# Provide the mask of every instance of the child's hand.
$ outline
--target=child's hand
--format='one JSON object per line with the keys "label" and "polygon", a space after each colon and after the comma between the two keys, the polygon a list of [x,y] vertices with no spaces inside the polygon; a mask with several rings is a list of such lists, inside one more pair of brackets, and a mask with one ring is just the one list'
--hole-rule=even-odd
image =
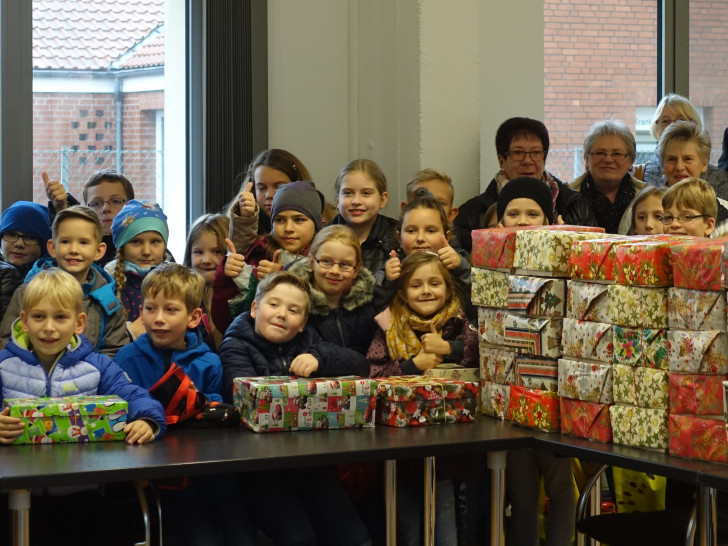
{"label": "child's hand", "polygon": [[128,323],[128,328],[134,339],[138,338],[141,335],[146,332],[146,330],[142,320],[141,314],[135,321]]}
{"label": "child's hand", "polygon": [[46,172],[42,172],[42,176],[44,183],[46,195],[53,204],[57,212],[66,208],[67,208],[67,195],[65,190],[60,182],[56,180],[51,180]]}
{"label": "child's hand", "polygon": [[13,443],[20,434],[24,431],[25,425],[21,419],[9,416],[10,408],[6,406],[0,414],[0,444],[4,444],[8,445]]}
{"label": "child's hand", "polygon": [[448,270],[452,270],[458,267],[461,262],[461,256],[450,246],[445,234],[442,238],[443,247],[438,250],[437,253],[442,263]]}
{"label": "child's hand", "polygon": [[560,213],[557,217],[556,225],[564,225],[565,223],[563,219],[561,214]]}
{"label": "child's hand", "polygon": [[297,356],[293,359],[289,368],[289,374],[304,377],[308,377],[313,373],[318,370],[319,363],[316,357],[308,352]]}
{"label": "child's hand", "polygon": [[435,367],[442,362],[442,356],[434,353],[426,352],[423,350],[412,359],[414,364],[419,370],[424,371]]}
{"label": "child's hand", "polygon": [[435,325],[431,321],[430,326],[431,333],[424,334],[421,339],[422,350],[428,353],[433,353],[444,357],[452,352],[450,343],[444,340],[441,335],[437,333]]}
{"label": "child's hand", "polygon": [[392,281],[396,281],[400,277],[401,271],[401,262],[397,255],[396,251],[392,250],[390,253],[390,259],[386,261],[385,268],[385,276],[387,280]]}
{"label": "child's hand", "polygon": [[259,280],[263,280],[267,275],[283,269],[283,267],[280,261],[280,256],[283,250],[279,249],[280,250],[276,250],[271,261],[266,260],[262,260],[259,262],[256,275]]}
{"label": "child's hand", "polygon": [[223,271],[226,276],[234,278],[239,275],[245,265],[245,260],[243,254],[238,254],[232,241],[226,237],[225,241],[227,245],[228,249],[227,259],[226,260]]}
{"label": "child's hand", "polygon": [[140,419],[127,424],[124,430],[126,434],[125,442],[131,445],[136,444],[140,445],[154,441],[154,434],[151,425],[143,419]]}
{"label": "child's hand", "polygon": [[253,187],[253,183],[251,180],[246,186],[244,190],[240,194],[238,200],[239,211],[241,216],[251,217],[255,214],[256,206],[256,201],[255,196],[252,192]]}

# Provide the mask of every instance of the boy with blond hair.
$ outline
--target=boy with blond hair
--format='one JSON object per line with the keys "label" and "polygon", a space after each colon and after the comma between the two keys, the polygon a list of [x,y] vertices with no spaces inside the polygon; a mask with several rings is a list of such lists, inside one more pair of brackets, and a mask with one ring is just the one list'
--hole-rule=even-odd
{"label": "boy with blond hair", "polygon": [[120,348],[130,341],[122,308],[115,295],[115,282],[102,268],[94,263],[98,259],[104,254],[106,246],[102,241],[102,227],[98,217],[92,209],[79,205],[67,208],[57,213],[52,226],[52,239],[47,242],[48,251],[51,257],[39,259],[28,274],[25,282],[16,290],[0,325],[0,346],[4,347],[10,337],[13,324],[18,317],[23,306],[23,298],[28,282],[43,270],[58,267],[68,273],[77,280],[83,291],[83,311],[86,316],[85,335],[91,343],[94,350],[112,358]]}
{"label": "boy with blond hair", "polygon": [[440,170],[430,168],[426,168],[419,171],[409,180],[406,186],[406,191],[407,201],[401,203],[401,209],[403,210],[407,203],[413,199],[417,190],[423,188],[428,190],[442,206],[448,218],[448,222],[452,223],[457,216],[458,212],[458,208],[453,206],[454,198],[454,188],[450,176]]}
{"label": "boy with blond hair", "polygon": [[678,182],[669,188],[662,197],[664,233],[679,234],[703,237],[719,236],[725,233],[726,227],[725,221],[716,226],[721,206],[712,187],[705,180],[690,177]]}

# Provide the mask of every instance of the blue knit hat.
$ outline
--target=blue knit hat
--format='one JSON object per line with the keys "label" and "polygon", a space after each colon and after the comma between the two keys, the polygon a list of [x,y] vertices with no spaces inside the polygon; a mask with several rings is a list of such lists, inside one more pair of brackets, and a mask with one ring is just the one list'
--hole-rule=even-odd
{"label": "blue knit hat", "polygon": [[51,224],[48,217],[48,211],[47,206],[27,201],[17,201],[3,212],[0,224],[0,236],[7,231],[18,231],[22,233],[34,235],[39,238],[40,242],[41,256],[47,256],[47,242],[51,237]]}
{"label": "blue knit hat", "polygon": [[315,226],[316,232],[320,231],[322,227],[322,216],[325,200],[323,194],[317,190],[312,182],[306,181],[296,181],[281,186],[275,191],[271,208],[271,220],[280,212],[286,210],[295,210],[302,213],[310,218],[314,222]]}
{"label": "blue knit hat", "polygon": [[114,218],[111,229],[114,246],[118,249],[139,234],[148,231],[154,231],[159,233],[167,244],[169,233],[166,216],[158,204],[148,201],[141,201],[133,199],[128,201]]}

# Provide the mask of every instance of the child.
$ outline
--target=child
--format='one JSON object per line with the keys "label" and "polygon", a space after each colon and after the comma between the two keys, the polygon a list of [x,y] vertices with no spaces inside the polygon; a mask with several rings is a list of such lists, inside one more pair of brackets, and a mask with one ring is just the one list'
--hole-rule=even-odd
{"label": "child", "polygon": [[[361,354],[323,341],[314,329],[306,326],[310,304],[308,283],[293,273],[284,271],[268,275],[258,284],[251,310],[238,316],[228,329],[220,350],[224,376],[223,399],[232,402],[232,385],[234,377],[281,375],[295,375],[303,377],[324,377],[344,375],[367,375],[368,363]],[[258,523],[275,544],[316,543],[316,533],[326,538],[318,543],[362,545],[369,540],[368,533],[331,468],[321,468],[252,476],[246,476],[246,487],[257,493],[253,509]],[[286,513],[286,525],[281,525],[280,510],[271,510],[270,506],[284,506]]]}
{"label": "child", "polygon": [[453,206],[454,198],[454,189],[451,178],[444,172],[434,169],[428,168],[419,171],[411,178],[406,187],[407,202],[402,202],[401,207],[403,210],[407,203],[414,198],[417,190],[423,188],[429,191],[441,205],[451,224],[457,216],[458,208]]}
{"label": "child", "polygon": [[150,271],[164,261],[168,236],[167,217],[156,203],[131,200],[125,204],[121,210],[114,218],[112,225],[112,233],[113,243],[117,250],[116,260],[111,261],[105,266],[105,270],[112,275],[116,283],[116,294],[124,309],[130,333],[133,339],[144,333],[144,326],[140,320],[141,290],[142,281]]}
{"label": "child", "polygon": [[26,277],[26,283],[20,286],[15,292],[0,326],[3,346],[7,343],[13,323],[20,313],[27,282],[41,271],[54,267],[59,267],[73,276],[82,287],[84,296],[83,307],[87,320],[84,332],[95,350],[113,358],[117,351],[130,340],[127,330],[122,308],[116,297],[114,280],[94,261],[105,255],[105,244],[101,242],[102,229],[98,216],[88,207],[77,205],[65,209],[57,213],[52,226],[52,239],[46,244],[51,258],[40,258]]}
{"label": "child", "polygon": [[311,308],[309,318],[309,324],[314,327],[324,340],[365,354],[373,337],[376,326],[374,322],[375,311],[371,302],[375,283],[374,277],[362,264],[362,253],[359,240],[351,229],[342,225],[332,225],[324,228],[317,234],[312,243],[307,260],[299,260],[290,266],[289,271],[302,277],[310,283]]}
{"label": "child", "polygon": [[628,234],[635,235],[646,235],[659,234],[663,233],[663,226],[662,219],[663,215],[662,198],[667,189],[666,187],[659,188],[655,186],[648,185],[637,194],[632,204],[632,222]]}
{"label": "child", "polygon": [[501,191],[497,203],[497,216],[500,225],[504,227],[549,225],[553,223],[553,207],[549,206],[551,198],[550,190],[540,180],[529,177],[518,177],[506,184]]}
{"label": "child", "polygon": [[337,197],[337,206],[340,214],[332,220],[332,224],[344,224],[351,228],[360,240],[364,267],[378,276],[377,281],[381,282],[383,274],[382,269],[392,250],[399,250],[396,234],[396,221],[379,213],[388,203],[387,184],[386,177],[377,164],[369,159],[358,159],[350,162],[341,169],[336,178],[334,187]]}
{"label": "child", "polygon": [[716,223],[719,211],[719,204],[714,191],[708,183],[701,179],[691,177],[683,180],[670,187],[663,196],[662,205],[664,210],[663,221],[665,233],[690,235],[700,237],[709,237],[717,231],[721,232],[717,236],[722,236],[726,231],[726,221],[722,222],[716,230]]}

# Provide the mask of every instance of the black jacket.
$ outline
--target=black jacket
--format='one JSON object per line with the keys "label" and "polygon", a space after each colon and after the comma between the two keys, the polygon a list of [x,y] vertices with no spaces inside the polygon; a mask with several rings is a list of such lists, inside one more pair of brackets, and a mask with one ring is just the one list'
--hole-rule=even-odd
{"label": "black jacket", "polygon": [[[16,289],[23,283],[24,275],[20,270],[8,262],[0,261],[0,320],[4,315]],[[28,265],[32,266],[32,263]]]}
{"label": "black jacket", "polygon": [[[398,221],[386,216],[379,214],[368,237],[361,245],[363,264],[375,277],[377,283],[381,282],[384,275],[384,267],[387,260],[389,259],[391,250],[400,251],[400,245],[397,236],[397,231]],[[330,223],[346,225],[346,223],[341,215],[337,215]]]}

